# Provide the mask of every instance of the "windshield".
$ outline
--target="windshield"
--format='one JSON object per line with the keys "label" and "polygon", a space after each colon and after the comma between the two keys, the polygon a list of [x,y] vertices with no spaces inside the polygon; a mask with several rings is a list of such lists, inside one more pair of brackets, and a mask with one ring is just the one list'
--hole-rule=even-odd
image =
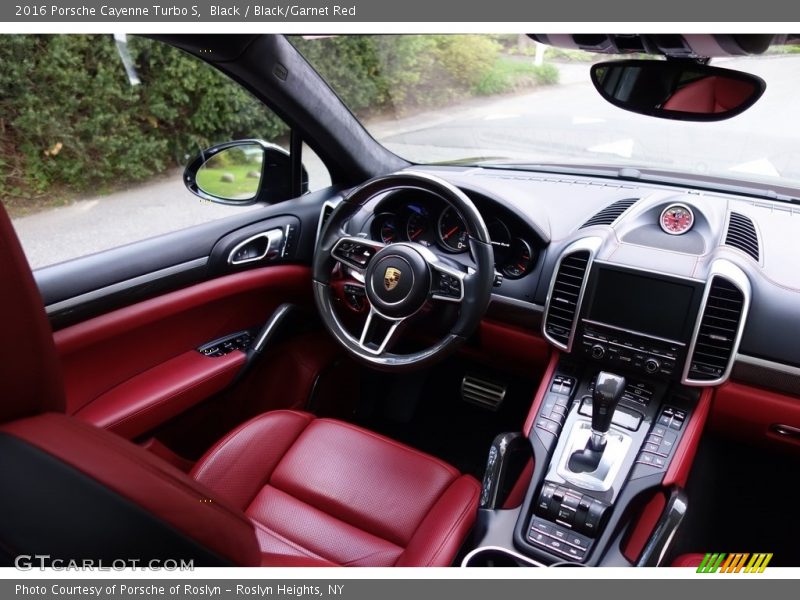
{"label": "windshield", "polygon": [[463,161],[470,163],[510,161],[520,163],[630,166],[751,181],[800,188],[800,122],[797,118],[800,60],[795,47],[777,47],[758,57],[712,59],[711,64],[760,75],[768,83],[764,96],[750,109],[732,119],[711,123],[681,122],[638,115],[618,109],[601,98],[590,81],[589,70],[593,62],[616,58],[605,55],[540,46],[524,35],[379,35],[291,39],[378,141],[403,158],[416,163]]}

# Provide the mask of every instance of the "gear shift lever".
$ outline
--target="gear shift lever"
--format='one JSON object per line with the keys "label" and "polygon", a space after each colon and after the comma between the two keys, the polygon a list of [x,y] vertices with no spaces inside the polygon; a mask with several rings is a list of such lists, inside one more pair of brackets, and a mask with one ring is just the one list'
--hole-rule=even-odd
{"label": "gear shift lever", "polygon": [[614,412],[624,392],[626,382],[624,377],[605,372],[599,372],[594,389],[592,403],[591,436],[586,447],[573,453],[569,460],[569,469],[576,473],[586,473],[595,471],[598,467],[601,458],[606,445],[606,437],[611,425]]}
{"label": "gear shift lever", "polygon": [[626,382],[624,377],[602,371],[598,374],[593,393],[592,404],[592,435],[590,441],[591,448],[597,452],[602,452],[606,442],[606,435],[610,428],[614,412],[625,390]]}

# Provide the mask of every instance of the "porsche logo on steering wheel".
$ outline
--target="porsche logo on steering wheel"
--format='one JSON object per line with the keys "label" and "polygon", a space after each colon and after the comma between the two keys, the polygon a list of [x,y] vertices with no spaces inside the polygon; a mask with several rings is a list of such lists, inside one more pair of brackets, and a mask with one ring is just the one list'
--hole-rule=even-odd
{"label": "porsche logo on steering wheel", "polygon": [[400,278],[402,274],[400,270],[396,268],[392,267],[388,267],[385,271],[384,276],[384,286],[387,291],[391,291],[398,285]]}

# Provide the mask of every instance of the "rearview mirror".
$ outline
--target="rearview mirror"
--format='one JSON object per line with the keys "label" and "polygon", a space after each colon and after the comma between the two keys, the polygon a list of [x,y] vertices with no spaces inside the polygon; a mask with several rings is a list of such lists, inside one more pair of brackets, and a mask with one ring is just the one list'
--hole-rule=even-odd
{"label": "rearview mirror", "polygon": [[626,110],[655,117],[691,121],[719,121],[738,115],[754,104],[764,92],[766,85],[762,79],[751,74],[701,64],[693,61],[623,60],[598,63],[591,67],[591,79],[601,96],[613,105]]}
{"label": "rearview mirror", "polygon": [[[278,146],[261,140],[240,140],[224,143],[204,150],[189,163],[184,173],[184,183],[191,192],[203,199],[222,204],[233,205],[248,205],[258,202],[275,202],[287,199],[292,196],[290,154]],[[305,169],[301,169],[301,194],[307,190],[308,178]]]}

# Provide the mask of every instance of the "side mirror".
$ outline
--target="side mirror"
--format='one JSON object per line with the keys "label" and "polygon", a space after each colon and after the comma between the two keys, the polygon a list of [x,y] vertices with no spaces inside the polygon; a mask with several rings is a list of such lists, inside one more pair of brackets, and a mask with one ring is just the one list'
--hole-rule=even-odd
{"label": "side mirror", "polygon": [[760,78],[747,73],[700,64],[692,61],[678,60],[623,60],[598,63],[591,67],[591,79],[597,90],[605,100],[622,109],[655,117],[691,121],[719,121],[738,115],[753,105],[764,93],[767,84]]}
{"label": "side mirror", "polygon": [[[222,204],[243,206],[261,202],[272,203],[292,197],[290,154],[278,146],[261,140],[238,140],[217,145],[200,152],[186,167],[183,178],[186,186],[192,193],[206,200]],[[308,177],[306,171],[302,169],[301,193],[306,193],[308,185]]]}

